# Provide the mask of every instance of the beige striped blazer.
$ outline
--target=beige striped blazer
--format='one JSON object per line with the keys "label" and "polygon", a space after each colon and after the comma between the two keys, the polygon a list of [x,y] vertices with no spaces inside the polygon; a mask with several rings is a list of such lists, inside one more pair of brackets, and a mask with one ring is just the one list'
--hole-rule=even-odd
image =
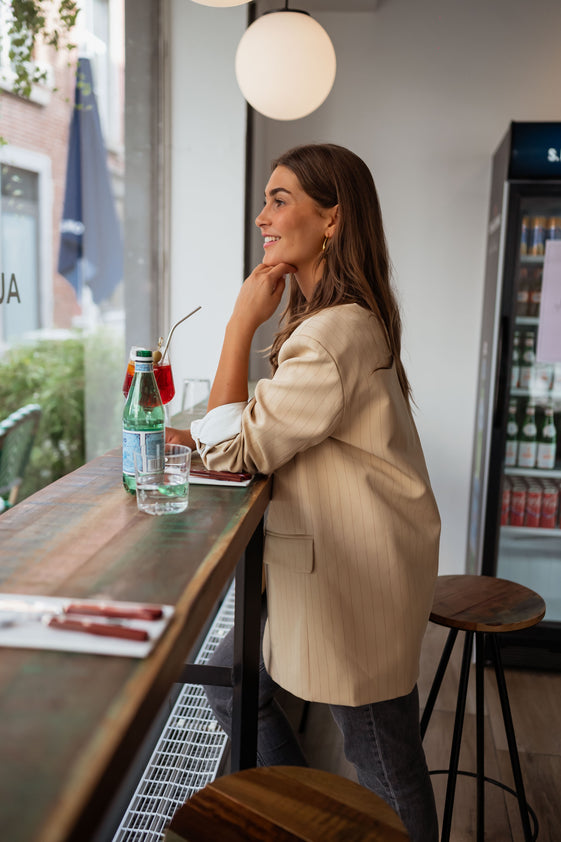
{"label": "beige striped blazer", "polygon": [[203,459],[210,468],[274,473],[273,492],[266,524],[264,559],[266,566],[268,621],[264,641],[264,659],[270,675],[292,694],[311,701],[354,706],[398,697],[412,691],[418,676],[420,648],[429,615],[437,572],[440,520],[415,425],[402,394],[383,329],[375,316],[354,303],[324,310],[303,322],[283,345],[274,378],[260,381],[241,418],[241,431],[231,439],[209,447]]}

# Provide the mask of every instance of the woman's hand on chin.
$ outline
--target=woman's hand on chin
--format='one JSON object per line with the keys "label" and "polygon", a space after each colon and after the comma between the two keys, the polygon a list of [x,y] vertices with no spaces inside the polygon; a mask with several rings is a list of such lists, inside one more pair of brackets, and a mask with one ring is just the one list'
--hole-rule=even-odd
{"label": "woman's hand on chin", "polygon": [[272,316],[280,303],[285,285],[284,276],[296,270],[288,263],[280,263],[274,266],[270,266],[262,263],[255,268],[242,285],[233,311],[232,318],[237,324],[246,326],[248,330],[253,331]]}
{"label": "woman's hand on chin", "polygon": [[189,430],[166,427],[165,432],[165,442],[168,444],[176,444],[185,445],[196,451],[196,445],[191,435]]}

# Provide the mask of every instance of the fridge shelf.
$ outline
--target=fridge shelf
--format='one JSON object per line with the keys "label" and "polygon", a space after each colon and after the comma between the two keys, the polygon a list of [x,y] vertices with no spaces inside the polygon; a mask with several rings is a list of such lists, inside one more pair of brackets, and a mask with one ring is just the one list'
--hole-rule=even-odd
{"label": "fridge shelf", "polygon": [[504,473],[508,475],[513,475],[528,476],[544,478],[561,478],[561,469],[550,469],[528,468],[515,467],[504,467]]}
{"label": "fridge shelf", "polygon": [[520,263],[523,264],[538,265],[543,264],[544,260],[544,255],[520,255]]}
{"label": "fridge shelf", "polygon": [[517,387],[512,387],[509,393],[511,397],[525,397],[534,399],[536,401],[544,401],[561,400],[561,393],[558,389],[554,390],[541,391],[524,389]]}
{"label": "fridge shelf", "polygon": [[561,528],[530,527],[520,526],[501,526],[501,536],[512,538],[538,537],[549,538],[561,538]]}
{"label": "fridge shelf", "polygon": [[515,323],[518,325],[533,326],[537,326],[539,323],[539,317],[535,316],[515,316]]}

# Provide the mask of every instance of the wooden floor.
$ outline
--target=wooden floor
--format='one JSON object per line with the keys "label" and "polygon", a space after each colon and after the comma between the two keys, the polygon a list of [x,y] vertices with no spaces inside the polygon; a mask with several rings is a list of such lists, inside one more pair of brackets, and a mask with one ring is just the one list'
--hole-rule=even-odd
{"label": "wooden floor", "polygon": [[[527,796],[539,819],[539,842],[561,842],[561,673],[506,669],[506,678]],[[425,747],[429,769],[442,769],[448,765],[462,644],[460,634],[425,738]],[[325,705],[312,705],[302,743],[310,765],[356,779],[354,771],[343,756],[340,736]],[[494,674],[491,670],[486,670],[485,683],[486,710],[485,727],[486,774],[512,787],[513,783]],[[486,788],[486,842],[524,842],[516,799],[499,788],[488,784]],[[458,777],[451,838],[452,842],[472,842],[475,838],[475,781],[467,776]],[[447,633],[446,629],[429,624],[423,650],[419,688],[422,706],[427,696]],[[475,771],[475,677],[471,676],[459,768],[469,771]],[[432,777],[440,820],[445,795],[446,777],[441,775]],[[286,697],[283,704],[293,722],[297,724],[302,704]]]}

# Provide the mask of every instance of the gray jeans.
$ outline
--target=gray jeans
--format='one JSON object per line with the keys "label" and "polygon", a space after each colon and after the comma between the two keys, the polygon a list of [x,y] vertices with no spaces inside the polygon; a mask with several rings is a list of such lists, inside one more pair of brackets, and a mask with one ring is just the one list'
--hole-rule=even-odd
{"label": "gray jeans", "polygon": [[[345,756],[355,767],[360,784],[382,797],[399,815],[413,842],[438,842],[438,824],[432,787],[420,738],[418,693],[416,686],[410,694],[391,700],[355,707],[329,705],[332,715],[343,736]],[[260,664],[257,763],[262,766],[281,765],[308,765],[295,735],[275,696],[280,688],[267,673],[261,656]],[[227,734],[231,734],[232,704],[232,688],[208,686],[204,688],[217,720]],[[231,630],[216,650],[209,663],[218,666],[231,666],[233,662],[233,630]],[[262,638],[266,617],[266,601],[264,601],[261,628]]]}

